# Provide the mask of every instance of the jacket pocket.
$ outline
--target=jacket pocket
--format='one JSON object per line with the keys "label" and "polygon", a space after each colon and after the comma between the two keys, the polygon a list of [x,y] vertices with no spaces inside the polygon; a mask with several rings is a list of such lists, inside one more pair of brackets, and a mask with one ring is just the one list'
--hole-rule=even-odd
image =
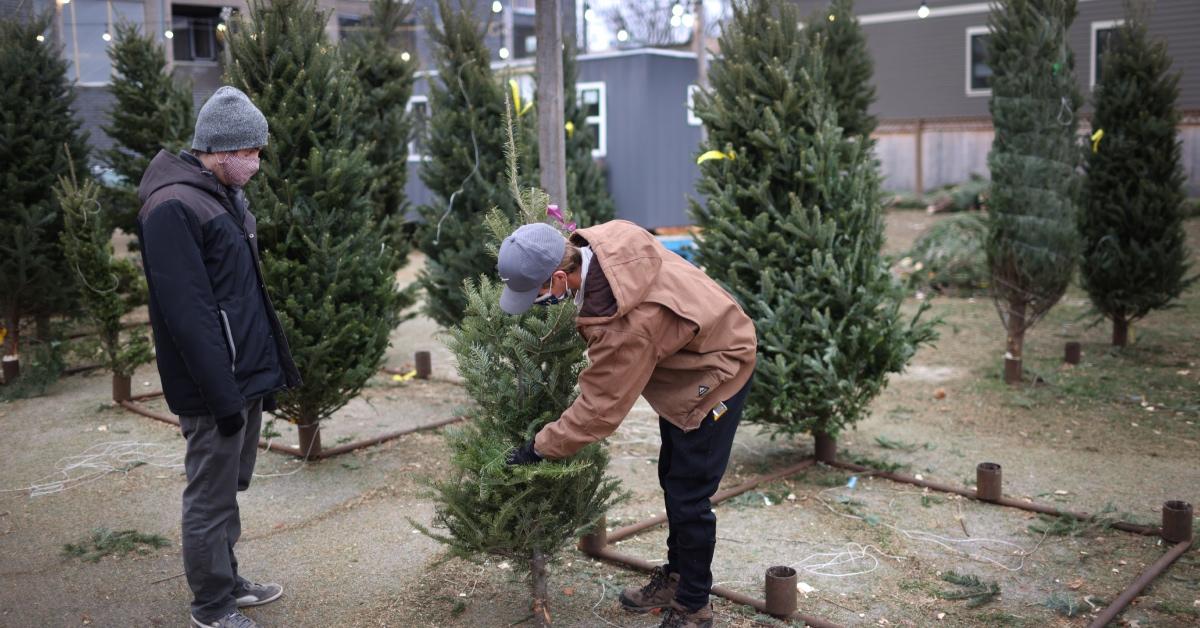
{"label": "jacket pocket", "polygon": [[228,317],[224,309],[218,309],[222,327],[224,333],[227,346],[230,355],[231,367],[231,371],[236,372],[237,352],[236,344],[233,337],[232,331]]}

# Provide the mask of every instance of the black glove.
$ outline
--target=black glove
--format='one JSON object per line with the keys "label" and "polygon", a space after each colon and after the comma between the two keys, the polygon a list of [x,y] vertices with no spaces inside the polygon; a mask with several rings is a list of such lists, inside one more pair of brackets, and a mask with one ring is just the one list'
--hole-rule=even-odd
{"label": "black glove", "polygon": [[277,399],[275,394],[270,394],[262,399],[262,410],[265,412],[273,412],[278,409]]}
{"label": "black glove", "polygon": [[506,458],[507,465],[518,465],[535,464],[540,462],[544,459],[535,451],[533,439],[521,446],[509,452]]}
{"label": "black glove", "polygon": [[217,418],[216,421],[217,430],[221,436],[226,437],[232,436],[238,433],[245,424],[245,420],[241,412],[240,412],[223,417]]}

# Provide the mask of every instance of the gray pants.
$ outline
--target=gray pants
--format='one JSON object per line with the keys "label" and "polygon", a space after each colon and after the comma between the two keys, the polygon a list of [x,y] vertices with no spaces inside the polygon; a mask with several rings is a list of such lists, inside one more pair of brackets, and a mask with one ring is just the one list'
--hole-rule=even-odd
{"label": "gray pants", "polygon": [[262,417],[262,401],[256,400],[248,403],[243,412],[246,426],[238,433],[228,437],[220,436],[213,416],[180,417],[182,432],[187,442],[185,464],[187,482],[182,501],[182,548],[186,576],[194,597],[191,607],[192,615],[202,621],[211,622],[236,610],[235,587],[239,579],[234,547],[241,533],[240,517],[236,493],[248,489],[255,464]]}

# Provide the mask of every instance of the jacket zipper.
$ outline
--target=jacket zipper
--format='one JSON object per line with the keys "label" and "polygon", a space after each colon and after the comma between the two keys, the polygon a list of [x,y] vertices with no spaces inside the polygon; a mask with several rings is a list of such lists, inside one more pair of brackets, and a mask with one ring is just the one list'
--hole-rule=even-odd
{"label": "jacket zipper", "polygon": [[231,331],[231,327],[226,312],[222,309],[218,309],[223,325],[222,325],[226,336],[226,340],[231,356],[231,371],[236,372],[236,366],[237,352],[235,343]]}

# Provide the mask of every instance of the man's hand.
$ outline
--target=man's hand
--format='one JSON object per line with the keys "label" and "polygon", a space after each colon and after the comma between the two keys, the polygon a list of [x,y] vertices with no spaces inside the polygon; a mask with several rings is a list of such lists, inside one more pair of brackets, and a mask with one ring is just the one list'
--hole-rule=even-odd
{"label": "man's hand", "polygon": [[221,436],[228,437],[235,435],[240,431],[246,422],[243,416],[240,412],[224,417],[216,418],[216,423],[217,429]]}
{"label": "man's hand", "polygon": [[535,464],[540,462],[544,459],[535,451],[532,439],[521,446],[510,451],[507,456],[506,461],[508,465],[518,465]]}

